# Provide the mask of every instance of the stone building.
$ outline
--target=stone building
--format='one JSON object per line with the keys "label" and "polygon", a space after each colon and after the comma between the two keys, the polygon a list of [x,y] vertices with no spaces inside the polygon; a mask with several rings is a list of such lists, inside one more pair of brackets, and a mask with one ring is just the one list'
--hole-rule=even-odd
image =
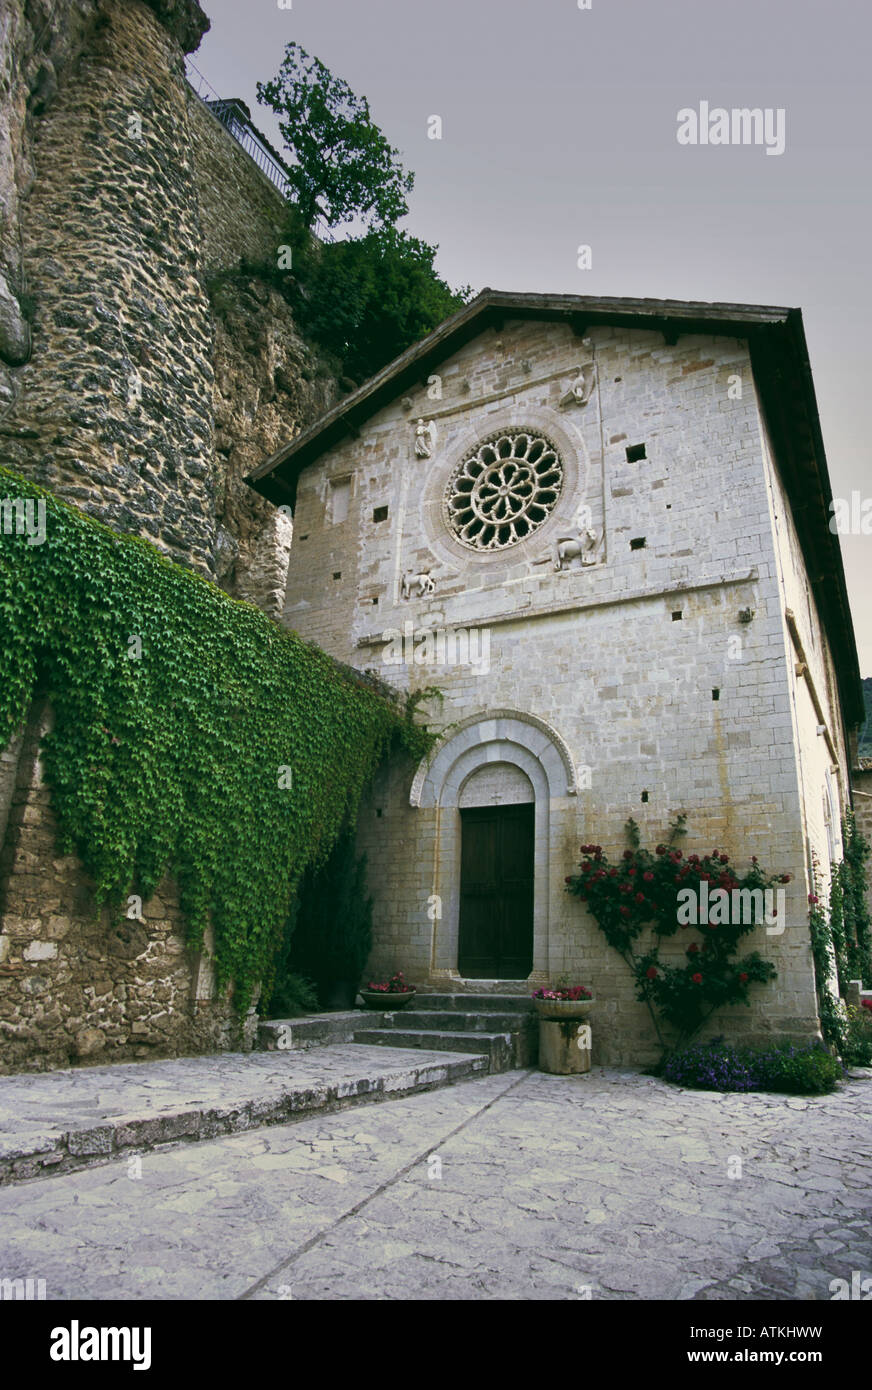
{"label": "stone building", "polygon": [[800,311],[765,307],[485,292],[254,470],[249,482],[263,496],[292,508],[295,522],[283,621],[340,659],[411,689],[440,688],[424,707],[442,732],[433,756],[418,768],[394,766],[375,789],[359,825],[377,908],[373,973],[400,968],[423,989],[517,991],[566,975],[595,987],[598,1061],[640,1061],[653,1054],[650,1027],[625,967],[563,884],[586,840],[619,854],[630,815],[653,846],[678,810],[687,812],[687,850],[727,849],[742,864],[755,855],[769,870],[792,874],[782,921],[748,938],[778,969],[777,984],[753,991],[753,1008],[726,1010],[709,1029],[758,1040],[817,1035],[819,1026],[808,922],[808,895],[840,856],[839,814],[850,803],[848,732],[863,720],[862,692],[838,540],[828,529],[830,489]]}

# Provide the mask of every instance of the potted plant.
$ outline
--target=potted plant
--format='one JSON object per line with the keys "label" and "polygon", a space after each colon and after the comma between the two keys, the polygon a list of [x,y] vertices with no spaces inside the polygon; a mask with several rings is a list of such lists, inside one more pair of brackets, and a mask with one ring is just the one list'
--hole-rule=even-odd
{"label": "potted plant", "polygon": [[405,982],[402,972],[397,972],[386,981],[376,982],[370,981],[366,987],[361,987],[360,993],[366,1007],[384,1010],[393,1010],[405,1007],[416,994],[416,988]]}
{"label": "potted plant", "polygon": [[565,984],[561,981],[558,985],[537,989],[532,995],[537,1012],[540,1018],[555,1020],[564,1019],[578,1019],[586,1017],[589,1010],[594,1001],[593,992],[585,986]]}

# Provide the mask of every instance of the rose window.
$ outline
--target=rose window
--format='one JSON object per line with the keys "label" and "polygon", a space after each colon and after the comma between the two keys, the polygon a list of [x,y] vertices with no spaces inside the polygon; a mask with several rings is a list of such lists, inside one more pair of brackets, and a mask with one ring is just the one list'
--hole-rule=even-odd
{"label": "rose window", "polygon": [[484,441],[454,471],[445,493],[445,516],[450,529],[459,541],[472,548],[486,551],[504,549],[530,536],[547,520],[559,498],[563,479],[563,469],[557,449],[546,437],[528,431],[500,432]]}

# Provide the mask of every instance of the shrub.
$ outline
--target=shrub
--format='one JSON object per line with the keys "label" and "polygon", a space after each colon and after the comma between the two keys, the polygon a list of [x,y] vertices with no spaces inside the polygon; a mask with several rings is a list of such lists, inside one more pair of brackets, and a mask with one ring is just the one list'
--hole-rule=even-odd
{"label": "shrub", "polygon": [[843,1069],[838,1059],[818,1042],[798,1047],[791,1044],[781,1044],[770,1049],[734,1046],[719,1038],[674,1052],[666,1060],[662,1069],[664,1079],[674,1084],[696,1089],[720,1091],[766,1091],[793,1094],[821,1094],[833,1091],[843,1075]]}
{"label": "shrub", "polygon": [[356,856],[353,832],[347,832],[339,839],[322,869],[308,872],[303,881],[291,926],[290,947],[287,958],[289,973],[301,973],[314,980],[322,996],[336,980],[360,980],[372,945],[372,899],[366,892],[366,856]]}
{"label": "shrub", "polygon": [[[666,1047],[659,1023],[660,1018],[674,1031],[674,1042],[680,1046],[702,1027],[708,1017],[723,1005],[749,1004],[749,987],[775,979],[776,969],[756,951],[737,956],[743,940],[763,918],[764,895],[778,882],[787,884],[791,875],[765,874],[755,857],[741,876],[723,851],[685,855],[674,843],[684,835],[685,814],[681,813],[672,821],[667,842],[657,845],[653,854],[641,847],[639,827],[632,818],[625,823],[630,846],[613,865],[599,844],[584,844],[578,873],[566,877],[566,891],[583,901],[611,946],[621,955],[636,980],[636,997],[647,1005],[659,1041]],[[677,966],[660,958],[662,942],[692,924],[699,933],[687,945],[684,964]],[[689,904],[699,902],[702,887],[710,904],[699,923]],[[653,934],[653,945],[647,949],[637,943],[648,928]],[[750,912],[734,911],[737,892],[740,903],[747,902]]]}
{"label": "shrub", "polygon": [[847,1021],[844,1041],[841,1051],[842,1059],[847,1065],[867,1067],[872,1065],[872,1012],[871,1008],[848,1006],[847,1011]]}
{"label": "shrub", "polygon": [[318,1011],[319,1003],[313,983],[302,975],[289,971],[281,973],[276,982],[267,1006],[262,1012],[266,1018],[295,1018],[304,1013]]}

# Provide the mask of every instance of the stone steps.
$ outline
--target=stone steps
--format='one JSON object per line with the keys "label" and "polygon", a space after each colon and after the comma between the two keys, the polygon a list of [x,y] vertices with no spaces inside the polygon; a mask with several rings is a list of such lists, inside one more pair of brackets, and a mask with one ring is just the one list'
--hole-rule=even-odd
{"label": "stone steps", "polygon": [[510,1032],[463,1032],[423,1029],[407,1029],[397,1026],[372,1029],[362,1029],[357,1032],[355,1041],[362,1044],[445,1052],[480,1053],[489,1060],[491,1073],[508,1070],[517,1065],[515,1058],[515,1035]]}
{"label": "stone steps", "polygon": [[480,1048],[429,1050],[420,1056],[418,1042],[403,1052],[353,1043],[328,1043],[317,1048],[209,1056],[0,1077],[0,1185],[61,1174],[105,1163],[129,1161],[130,1156],[177,1144],[210,1140],[366,1103],[384,1101],[486,1076],[491,1068],[491,1056]]}
{"label": "stone steps", "polygon": [[423,1029],[431,1031],[504,1033],[516,1031],[523,1023],[523,1016],[517,1013],[477,1012],[468,1012],[441,1010],[413,1010],[407,1007],[392,1014],[385,1013],[381,1015],[381,1022],[374,1025],[380,1028],[398,1028],[403,1031]]}
{"label": "stone steps", "polygon": [[354,1010],[294,1019],[262,1021],[258,1030],[258,1046],[260,1050],[292,1052],[337,1042],[415,1049],[426,1049],[438,1053],[468,1052],[486,1056],[490,1073],[535,1065],[538,1051],[538,1021],[529,995],[514,994],[432,993],[419,992],[403,1009]]}
{"label": "stone steps", "polygon": [[409,1006],[393,1012],[385,1011],[354,1031],[355,1041],[376,1045],[451,1051],[481,1052],[488,1057],[491,1073],[532,1065],[536,1061],[538,1042],[538,1023],[529,995],[507,994],[464,994],[418,993]]}

